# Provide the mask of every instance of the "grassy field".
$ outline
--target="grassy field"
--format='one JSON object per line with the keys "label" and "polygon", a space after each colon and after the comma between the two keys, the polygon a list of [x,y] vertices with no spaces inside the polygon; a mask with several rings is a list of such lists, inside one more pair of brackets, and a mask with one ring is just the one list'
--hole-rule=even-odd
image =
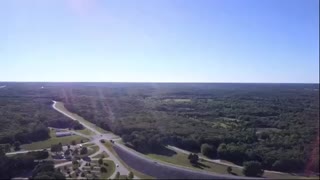
{"label": "grassy field", "polygon": [[[220,174],[228,174],[227,171],[227,166],[216,163],[209,162],[205,161],[199,161],[199,163],[196,167],[191,164],[188,159],[187,155],[179,152],[177,152],[177,153],[171,156],[162,155],[154,154],[146,154],[147,157],[157,160],[172,164],[191,168],[201,170],[209,171]],[[279,173],[265,172],[263,176],[263,177],[267,178],[278,179],[305,179],[308,177],[296,176],[286,173]],[[237,176],[244,176],[242,173],[242,168],[232,167],[232,173]]]}
{"label": "grassy field", "polygon": [[52,144],[57,144],[61,142],[63,145],[67,145],[71,143],[71,141],[75,140],[78,143],[80,143],[81,139],[83,142],[87,142],[89,140],[80,136],[75,135],[62,137],[56,137],[53,130],[50,130],[50,137],[52,138],[47,139],[47,140],[35,142],[28,144],[24,144],[20,146],[22,148],[20,149],[29,150],[35,150],[39,149],[50,148]]}
{"label": "grassy field", "polygon": [[[109,160],[103,160],[103,162],[108,164],[108,166],[102,165],[103,166],[107,169],[107,173],[101,173],[101,179],[106,179],[108,178],[114,173],[115,169],[115,163],[113,161]],[[97,163],[97,160],[92,161],[96,163]]]}
{"label": "grassy field", "polygon": [[90,136],[93,135],[94,135],[93,132],[88,129],[84,128],[86,129],[80,130],[76,130],[76,132],[86,135]]}
{"label": "grassy field", "polygon": [[127,179],[127,175],[121,175],[120,174],[119,179]]}
{"label": "grassy field", "polygon": [[[155,154],[147,154],[148,157],[154,159],[169,163],[176,165],[184,166],[187,167],[199,170],[202,170],[209,171],[221,174],[225,174],[227,173],[226,168],[227,170],[227,166],[222,165],[214,163],[212,163],[204,161],[199,161],[199,164],[196,166],[194,166],[190,163],[186,154],[180,153],[178,152],[177,154],[170,156],[161,155]],[[240,169],[236,168],[233,168],[233,172],[238,175],[241,176],[243,176]]]}
{"label": "grassy field", "polygon": [[102,153],[97,155],[91,158],[100,158],[105,157],[103,158],[107,158],[110,156],[105,152],[103,151]]}
{"label": "grassy field", "polygon": [[116,156],[116,157],[129,171],[133,172],[133,174],[141,179],[154,179],[153,177],[149,176],[137,171],[129,166],[123,161],[122,160],[118,155],[113,148],[112,144],[109,142],[107,140],[105,144],[104,142],[104,146],[109,149],[112,154]]}
{"label": "grassy field", "polygon": [[93,146],[88,147],[89,151],[90,152],[86,155],[89,156],[97,152],[97,150],[98,152],[100,148],[98,148],[100,147],[95,145]]}
{"label": "grassy field", "polygon": [[70,112],[65,108],[63,103],[59,102],[57,102],[56,105],[57,108],[69,115],[73,117],[73,118],[78,120],[78,121],[83,123],[95,129],[101,133],[105,133],[109,132],[105,130],[86,120],[80,116],[76,114]]}
{"label": "grassy field", "polygon": [[93,143],[89,143],[81,145],[84,147],[88,147],[96,145]]}

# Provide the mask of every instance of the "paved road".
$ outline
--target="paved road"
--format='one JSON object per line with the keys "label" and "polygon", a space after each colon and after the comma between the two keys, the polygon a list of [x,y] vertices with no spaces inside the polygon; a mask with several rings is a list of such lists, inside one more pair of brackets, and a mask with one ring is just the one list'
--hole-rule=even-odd
{"label": "paved road", "polygon": [[[222,175],[214,173],[204,171],[200,171],[194,170],[190,168],[181,167],[167,163],[164,163],[159,161],[151,160],[145,156],[119,143],[115,143],[114,148],[123,161],[124,161],[131,167],[141,172],[146,174],[157,178],[186,179],[200,179],[198,178],[207,179],[234,179],[235,176],[227,175]],[[91,142],[99,146],[100,150],[107,152],[110,157],[109,158],[117,164],[119,165],[115,172],[110,178],[114,178],[116,172],[119,170],[120,174],[126,175],[130,172],[128,170],[100,141],[101,139],[114,140],[119,140],[120,138],[112,133],[102,134],[95,129],[87,125],[80,120],[76,118],[73,114],[65,109],[56,106],[57,102],[53,101],[54,102],[53,107],[54,109],[68,117],[74,120],[77,120],[84,126],[95,133],[97,135],[91,136]],[[238,179],[243,178],[241,177],[235,177]]]}
{"label": "paved road", "polygon": [[74,120],[78,120],[79,122],[80,123],[85,127],[93,132],[98,135],[102,134],[94,128],[93,128],[90,126],[84,123],[80,120],[76,118],[73,114],[73,113],[67,111],[56,106],[57,104],[57,102],[55,101],[53,101],[54,104],[52,106],[55,110],[70,118]]}
{"label": "paved road", "polygon": [[[76,118],[78,116],[74,116],[71,112],[69,112],[65,109],[58,107],[56,101],[53,101],[54,104],[52,106],[54,109],[68,117],[74,120],[78,120],[80,124],[81,124],[88,129],[95,133],[96,134],[90,137],[87,136],[90,139],[92,140],[90,141],[100,147],[99,153],[100,151],[100,153],[104,151],[109,155],[108,159],[112,160],[118,166],[115,171],[111,177],[113,179],[118,171],[121,175],[127,175],[129,174],[129,170],[109,151],[100,141],[102,139],[110,140],[113,139],[118,139],[119,137],[111,133],[103,134],[100,133],[100,132],[84,123],[83,122],[83,121]],[[63,163],[65,164],[60,164],[55,167],[59,167],[69,164],[67,163]],[[82,136],[86,136],[80,133],[76,132],[73,133],[75,133]],[[93,155],[92,155],[88,157],[93,157]]]}
{"label": "paved road", "polygon": [[131,167],[142,173],[161,179],[236,179],[249,179],[246,177],[242,177],[227,175],[218,174],[206,171],[194,170],[190,168],[183,167],[177,166],[167,163],[159,162],[160,161],[151,160],[143,155],[137,152],[133,151],[122,144],[116,143],[114,146],[114,148],[123,161],[127,163]]}
{"label": "paved road", "polygon": [[110,178],[114,179],[117,171],[120,172],[121,175],[128,175],[130,171],[117,159],[118,158],[114,156],[109,150],[109,149],[104,146],[100,141],[100,139],[104,139],[105,138],[101,138],[99,139],[95,139],[93,142],[97,145],[98,145],[101,150],[106,152],[109,156],[110,159],[117,165],[118,165],[120,166],[116,168],[116,171]]}
{"label": "paved road", "polygon": [[20,154],[24,154],[30,152],[41,151],[44,149],[39,149],[37,150],[26,150],[11,152],[5,154],[7,155],[11,155]]}

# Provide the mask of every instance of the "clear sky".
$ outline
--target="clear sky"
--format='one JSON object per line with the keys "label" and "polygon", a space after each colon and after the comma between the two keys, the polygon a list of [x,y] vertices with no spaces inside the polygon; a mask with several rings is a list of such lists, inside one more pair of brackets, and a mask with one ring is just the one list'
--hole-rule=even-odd
{"label": "clear sky", "polygon": [[278,82],[311,83],[319,82],[319,0],[135,0],[0,0],[0,81],[45,81],[144,82]]}

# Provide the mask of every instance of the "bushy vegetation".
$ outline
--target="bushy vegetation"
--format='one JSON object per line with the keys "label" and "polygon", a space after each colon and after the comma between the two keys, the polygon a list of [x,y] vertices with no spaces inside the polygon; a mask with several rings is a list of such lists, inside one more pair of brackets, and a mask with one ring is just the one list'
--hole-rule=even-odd
{"label": "bushy vegetation", "polygon": [[[318,85],[306,84],[96,84],[91,87],[78,85],[70,87],[65,87],[60,97],[68,109],[82,116],[101,127],[121,135],[124,141],[141,152],[157,150],[160,146],[169,144],[200,153],[202,144],[207,144],[215,148],[211,153],[206,153],[206,156],[216,157],[234,162],[241,165],[247,161],[259,161],[264,169],[268,169],[291,172],[304,171],[310,159],[314,159],[312,152],[317,138],[319,115],[319,96]],[[318,171],[315,164],[309,170]]]}
{"label": "bushy vegetation", "polygon": [[[57,120],[58,115],[48,115],[50,108],[52,99],[64,102],[66,109],[76,113],[100,127],[114,132],[122,137],[125,143],[142,152],[155,151],[164,145],[173,145],[197,153],[201,152],[201,145],[208,144],[211,153],[204,151],[205,155],[228,160],[241,165],[248,161],[258,161],[263,169],[268,169],[291,172],[298,172],[306,170],[319,171],[318,166],[313,159],[318,159],[319,153],[312,153],[317,145],[319,114],[319,84],[183,84],[103,83],[57,83],[40,85],[45,87],[45,91],[34,90],[35,84],[31,84],[23,86],[15,84],[16,92],[29,96],[37,95],[32,102],[39,102],[30,109],[24,109],[23,112],[32,112],[36,109],[42,110],[48,108],[45,114],[45,121],[35,118],[37,123],[24,126],[28,130],[32,130],[34,125],[47,127]],[[13,100],[8,100],[2,95],[0,108],[7,107],[8,104],[24,108],[28,104],[21,104],[21,98],[14,96]],[[24,118],[14,117],[19,130]],[[11,134],[11,141],[2,141],[2,143],[13,142],[15,134]],[[5,125],[12,129],[8,119]],[[0,91],[0,95],[4,92],[5,88]],[[30,122],[35,122],[33,118]]]}
{"label": "bushy vegetation", "polygon": [[212,158],[216,157],[217,149],[211,145],[204,143],[206,144],[202,144],[201,147],[201,154],[210,158]]}
{"label": "bushy vegetation", "polygon": [[12,157],[9,157],[5,156],[4,152],[0,150],[0,179],[9,179],[13,177],[20,176],[18,175],[32,170],[38,163],[36,160],[39,160],[46,159],[49,155],[47,151],[43,151],[31,152],[24,154],[19,154]]}
{"label": "bushy vegetation", "polygon": [[60,172],[59,171],[54,169],[54,163],[51,161],[45,161],[40,163],[33,169],[32,174],[32,179],[66,179],[64,175]]}
{"label": "bushy vegetation", "polygon": [[243,174],[247,176],[256,177],[261,177],[263,175],[264,171],[262,168],[261,163],[256,161],[250,161],[248,162],[244,162]]}
{"label": "bushy vegetation", "polygon": [[53,103],[52,100],[58,97],[54,92],[46,89],[40,89],[38,85],[23,83],[12,83],[5,88],[1,89],[0,94],[0,144],[7,144],[14,145],[15,142],[22,144],[45,140],[49,138],[49,131],[48,127],[64,128],[83,129],[82,125],[77,122],[70,119],[57,112],[51,107]]}

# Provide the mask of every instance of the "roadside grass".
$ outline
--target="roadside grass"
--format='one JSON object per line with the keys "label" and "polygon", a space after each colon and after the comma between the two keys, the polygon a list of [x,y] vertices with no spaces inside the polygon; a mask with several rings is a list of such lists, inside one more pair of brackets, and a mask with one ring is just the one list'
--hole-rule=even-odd
{"label": "roadside grass", "polygon": [[115,151],[112,144],[109,141],[105,140],[104,146],[109,149],[110,152],[125,166],[129,171],[133,172],[133,174],[141,179],[155,179],[154,177],[147,175],[137,171],[126,164],[118,155]]}
{"label": "roadside grass", "polygon": [[96,146],[93,146],[87,147],[88,151],[88,153],[80,155],[79,153],[79,155],[75,155],[76,157],[81,158],[92,155],[93,154],[97,152],[98,150],[99,152],[99,147],[95,145]]}
{"label": "roadside grass", "polygon": [[87,156],[89,156],[99,151],[100,148],[98,148],[100,147],[95,145],[93,146],[88,147],[89,154],[88,152]]}
{"label": "roadside grass", "polygon": [[29,150],[35,150],[39,149],[50,148],[51,146],[51,145],[60,143],[61,141],[62,145],[69,145],[73,140],[77,142],[78,143],[82,142],[80,141],[87,142],[88,140],[89,139],[76,135],[61,137],[56,137],[54,131],[52,130],[50,130],[50,138],[46,140],[42,141],[39,141],[28,144],[24,144],[20,146],[22,148],[20,149]]}
{"label": "roadside grass", "polygon": [[[203,170],[213,172],[220,174],[227,174],[227,166],[222,165],[208,162],[200,160],[198,164],[194,165],[190,163],[187,155],[179,152],[177,152],[177,153],[171,156],[162,155],[156,154],[146,154],[147,157],[157,160],[172,164],[186,167],[198,170]],[[236,168],[233,168],[233,172],[239,176],[243,176],[240,169]]]}
{"label": "roadside grass", "polygon": [[[175,152],[177,153],[171,156],[156,154],[146,154],[147,157],[157,160],[176,165],[182,166],[199,170],[203,170],[212,172],[220,174],[228,174],[227,169],[228,166],[216,163],[210,162],[204,160],[200,160],[198,164],[195,166],[190,163],[188,159],[188,155],[180,152]],[[305,179],[309,177],[297,176],[286,173],[281,173],[265,172],[263,176],[263,177],[267,178],[278,179]],[[241,176],[245,176],[242,173],[242,168],[234,167],[232,167],[232,174],[229,175]]]}
{"label": "roadside grass", "polygon": [[88,129],[86,128],[82,130],[76,130],[74,131],[82,134],[90,136],[95,134],[94,133]]}
{"label": "roadside grass", "polygon": [[105,152],[103,150],[103,152],[91,158],[100,158],[105,157],[103,158],[107,158],[110,156]]}
{"label": "roadside grass", "polygon": [[121,175],[120,174],[119,179],[127,179],[127,175]]}
{"label": "roadside grass", "polygon": [[84,147],[88,147],[96,145],[93,143],[89,143],[81,145]]}
{"label": "roadside grass", "polygon": [[[101,167],[104,167],[108,170],[107,171],[106,173],[101,173],[101,175],[100,179],[106,179],[110,177],[115,171],[115,163],[111,160],[103,160],[103,163],[107,163],[108,165],[109,166],[102,165]],[[98,167],[99,166],[100,167],[99,165],[98,165],[98,160],[93,160],[92,162],[97,164]]]}
{"label": "roadside grass", "polygon": [[76,114],[70,112],[65,108],[63,103],[59,102],[57,102],[56,105],[56,107],[65,113],[69,115],[80,122],[81,122],[97,130],[98,132],[102,133],[106,133],[109,132],[105,130],[86,120],[80,116]]}

